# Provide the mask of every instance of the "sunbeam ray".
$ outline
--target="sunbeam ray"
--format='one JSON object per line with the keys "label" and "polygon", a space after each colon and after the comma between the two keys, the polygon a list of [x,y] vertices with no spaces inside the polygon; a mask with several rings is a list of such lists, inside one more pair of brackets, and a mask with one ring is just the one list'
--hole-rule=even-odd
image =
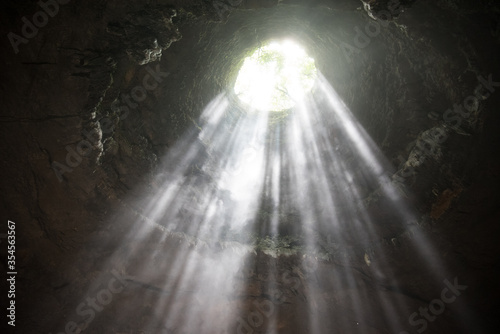
{"label": "sunbeam ray", "polygon": [[[341,304],[348,317],[333,314],[329,319],[323,319],[325,301],[305,300],[308,313],[304,317],[308,333],[320,334],[329,326],[337,327],[343,332],[369,333],[377,321],[365,311],[365,302],[378,307],[386,327],[395,332],[405,327],[403,323],[407,309],[399,282],[393,279],[394,272],[382,240],[392,237],[388,231],[396,230],[403,234],[415,219],[391,181],[392,168],[380,150],[325,78],[319,73],[314,92],[309,98],[300,100],[284,119],[275,124],[270,122],[271,116],[268,112],[234,112],[228,99],[223,93],[210,102],[195,123],[196,127],[168,151],[156,178],[157,188],[148,195],[142,210],[134,210],[139,218],[126,237],[133,250],[154,243],[148,258],[142,258],[133,271],[125,269],[131,282],[160,294],[146,297],[154,312],[154,320],[147,325],[151,331],[161,328],[177,333],[193,333],[203,328],[206,333],[220,333],[236,326],[238,334],[262,326],[266,333],[279,333],[280,319],[286,307],[276,301],[271,292],[265,292],[269,313],[261,320],[245,320],[244,310],[237,306],[234,297],[247,289],[244,273],[250,270],[247,263],[250,254],[257,254],[255,240],[290,237],[301,245],[299,253],[303,255],[293,273],[296,277],[295,294],[299,286],[305,293],[322,288],[331,289],[336,295],[335,305]],[[440,268],[439,262],[433,258],[432,245],[418,229],[413,229],[411,246],[430,268]],[[312,261],[318,265],[321,256],[339,267],[331,281],[321,279],[309,268]],[[278,291],[283,284],[284,271],[275,265],[267,268],[267,279],[263,285],[263,291]],[[107,261],[127,268],[130,264],[121,260],[122,254],[117,252]],[[378,215],[377,205],[384,205],[390,214]],[[429,274],[436,279],[443,276],[442,272]],[[288,219],[294,215],[298,217],[292,224]],[[173,247],[171,240],[177,240],[179,247]],[[264,251],[274,257],[280,254]],[[376,293],[369,291],[374,285]]]}

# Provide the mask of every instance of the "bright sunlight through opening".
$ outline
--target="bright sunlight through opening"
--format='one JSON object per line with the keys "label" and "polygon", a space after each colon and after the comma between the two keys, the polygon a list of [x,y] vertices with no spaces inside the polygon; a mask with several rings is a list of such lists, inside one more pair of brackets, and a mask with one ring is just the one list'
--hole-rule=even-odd
{"label": "bright sunlight through opening", "polygon": [[310,58],[300,46],[291,41],[287,40],[279,42],[272,42],[259,48],[250,56],[245,59],[242,67],[239,72],[234,88],[235,93],[243,103],[254,109],[262,111],[282,111],[291,108],[310,91],[316,78],[316,69],[314,59]]}

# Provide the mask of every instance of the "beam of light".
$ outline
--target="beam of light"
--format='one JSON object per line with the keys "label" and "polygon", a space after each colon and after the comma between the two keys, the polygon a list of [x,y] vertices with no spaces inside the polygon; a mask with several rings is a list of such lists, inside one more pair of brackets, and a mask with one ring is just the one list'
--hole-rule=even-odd
{"label": "beam of light", "polygon": [[[141,205],[127,201],[124,205],[129,213],[133,212],[138,219],[115,252],[105,263],[105,267],[122,268],[131,282],[131,289],[145,287],[158,292],[158,296],[148,295],[144,298],[154,311],[151,317],[157,320],[149,322],[148,327],[153,333],[167,328],[177,332],[199,332],[199,328],[210,328],[234,323],[235,311],[227,311],[229,297],[244,289],[237,278],[247,255],[253,250],[250,246],[222,238],[225,232],[246,227],[251,229],[257,211],[265,177],[265,138],[267,130],[268,113],[259,113],[240,118],[232,125],[224,118],[229,104],[226,96],[220,95],[209,104],[197,122],[202,131],[190,132],[169,151],[154,182],[156,191],[145,196]],[[133,309],[124,306],[122,312],[124,322],[133,314]],[[225,306],[218,310],[210,304],[218,302]],[[207,317],[207,309],[212,312],[213,318]]]}
{"label": "beam of light", "polygon": [[[264,145],[267,128],[267,113],[261,113],[242,117],[233,125],[224,124],[223,117],[228,105],[226,98],[220,97],[209,105],[200,118],[202,129],[197,137],[186,149],[187,155],[178,159],[181,163],[169,173],[158,193],[153,194],[149,205],[143,213],[154,223],[173,233],[183,233],[187,236],[196,238],[195,243],[215,244],[219,251],[213,254],[209,247],[205,248],[203,256],[194,251],[177,252],[176,257],[168,270],[170,279],[164,278],[163,290],[172,291],[169,296],[156,301],[155,311],[164,314],[159,324],[150,324],[151,327],[160,326],[194,331],[201,326],[220,326],[221,324],[210,324],[206,319],[206,310],[210,308],[209,302],[226,298],[239,289],[237,282],[232,279],[241,267],[249,250],[237,243],[216,241],[221,238],[224,229],[235,229],[251,225],[258,208],[260,195],[264,181],[265,155]],[[230,322],[237,316],[232,314],[220,314],[215,311],[213,322]],[[147,237],[150,231],[133,234]],[[197,171],[194,176],[189,171],[194,167]],[[158,274],[150,271],[149,275],[153,277]]]}
{"label": "beam of light", "polygon": [[[376,263],[365,269],[375,283],[396,289],[401,284],[395,280],[394,268],[380,243],[381,236],[386,228],[381,220],[372,216],[373,207],[365,200],[368,194],[377,194],[392,215],[391,219],[400,225],[401,230],[406,229],[405,225],[416,220],[411,212],[404,204],[389,177],[390,167],[380,151],[323,76],[319,75],[318,86],[319,98],[297,108],[290,122],[288,141],[289,165],[296,204],[300,209],[307,246],[313,248],[316,243],[315,233],[328,233],[334,236],[335,242],[355,245],[360,248],[352,253],[343,254],[349,257],[357,257],[360,250],[369,250],[377,255]],[[390,296],[385,292],[378,290],[376,300],[388,328],[394,333],[404,328],[406,320],[404,298],[395,293]],[[421,232],[415,231],[413,247],[417,257],[425,257],[427,268],[441,268],[432,275],[436,283],[446,276],[446,271],[441,267],[431,244]],[[348,289],[352,292],[350,306],[354,311],[354,318],[367,319],[363,311],[363,301],[368,298],[359,286],[354,285],[356,273],[346,268],[345,273],[346,279],[335,285],[339,292]],[[310,322],[310,333],[320,332],[315,324],[322,321],[311,309]],[[346,321],[342,326],[350,327]]]}
{"label": "beam of light", "polygon": [[[385,327],[396,333],[403,328],[407,317],[405,301],[398,288],[401,284],[394,279],[396,270],[386,249],[381,243],[381,236],[394,229],[404,232],[410,222],[416,220],[412,211],[405,206],[389,177],[390,166],[381,152],[325,78],[319,73],[314,97],[294,100],[295,107],[286,120],[274,127],[269,126],[269,112],[242,113],[234,122],[226,117],[231,107],[224,93],[218,96],[205,108],[197,122],[197,130],[188,132],[166,155],[156,177],[154,190],[145,195],[141,203],[126,202],[127,214],[133,213],[137,219],[114,254],[107,259],[106,266],[122,268],[138,295],[144,287],[156,293],[144,293],[143,300],[152,309],[146,328],[149,332],[207,333],[234,332],[243,313],[234,300],[248,294],[244,273],[251,269],[245,263],[254,250],[248,240],[239,242],[225,236],[229,234],[244,231],[275,236],[288,227],[290,235],[302,237],[304,257],[294,272],[301,279],[296,289],[313,292],[324,286],[333,292],[334,305],[342,314],[332,314],[330,319],[322,319],[320,303],[307,299],[308,314],[302,314],[309,333],[318,334],[324,330],[324,323],[334,324],[340,332],[361,333],[374,329],[378,322],[366,309],[367,302],[382,316]],[[329,236],[331,252],[327,255],[336,275],[331,279],[319,279],[305,268],[307,261],[318,258],[324,251],[318,242]],[[440,267],[431,243],[420,230],[414,229],[411,247],[432,268]],[[263,283],[265,291],[274,291],[280,287],[279,279],[284,272],[276,265],[269,265],[267,282]],[[275,304],[275,312],[265,319],[259,330],[271,333],[278,333],[280,307]],[[120,321],[125,321],[135,313],[132,303],[122,308]],[[287,226],[284,216],[298,211],[299,225]],[[299,53],[293,44],[283,43],[285,54]],[[263,207],[270,212],[268,220],[261,221],[257,214]],[[441,281],[445,271],[434,272],[434,279]],[[384,206],[384,215],[377,208],[378,204]],[[291,84],[289,90],[299,89]]]}
{"label": "beam of light", "polygon": [[271,235],[278,235],[279,216],[280,212],[279,213],[280,199],[280,169],[281,167],[279,154],[273,158],[270,164],[271,171],[270,175],[271,187],[271,192],[269,195],[272,200],[272,206],[271,229]]}

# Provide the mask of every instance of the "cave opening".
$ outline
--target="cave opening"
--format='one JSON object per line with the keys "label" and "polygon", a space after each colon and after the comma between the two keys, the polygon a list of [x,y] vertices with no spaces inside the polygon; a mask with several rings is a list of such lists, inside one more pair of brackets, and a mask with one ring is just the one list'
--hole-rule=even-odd
{"label": "cave opening", "polygon": [[308,56],[302,47],[292,40],[287,39],[279,41],[270,41],[259,47],[249,56],[245,58],[234,85],[234,92],[238,97],[248,108],[263,111],[281,111],[289,109],[302,100],[312,87],[316,78],[316,70],[314,59]]}

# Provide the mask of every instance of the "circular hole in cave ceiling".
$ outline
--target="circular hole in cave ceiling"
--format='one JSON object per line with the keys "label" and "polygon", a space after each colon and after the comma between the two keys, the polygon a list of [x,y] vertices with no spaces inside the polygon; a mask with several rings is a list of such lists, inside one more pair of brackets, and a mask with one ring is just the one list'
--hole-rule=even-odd
{"label": "circular hole in cave ceiling", "polygon": [[283,111],[291,108],[299,101],[303,99],[312,88],[316,78],[316,69],[314,59],[308,56],[302,47],[290,40],[272,41],[256,49],[250,56],[246,57],[238,74],[234,87],[234,91],[239,100],[251,110],[264,111]]}

